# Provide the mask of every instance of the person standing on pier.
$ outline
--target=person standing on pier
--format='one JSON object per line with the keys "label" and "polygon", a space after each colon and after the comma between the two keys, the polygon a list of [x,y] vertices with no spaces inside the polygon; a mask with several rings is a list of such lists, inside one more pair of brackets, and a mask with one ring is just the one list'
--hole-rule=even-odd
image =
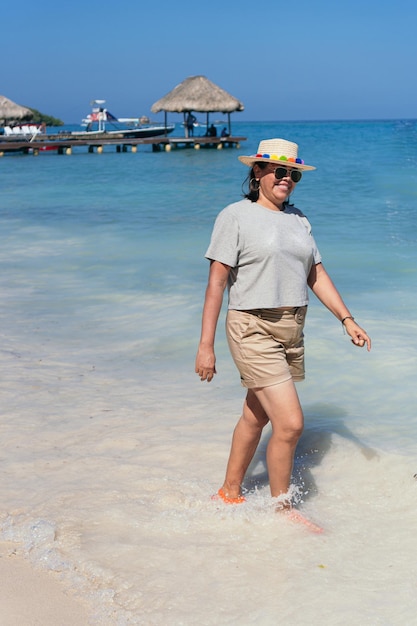
{"label": "person standing on pier", "polygon": [[191,111],[190,111],[187,116],[186,121],[186,125],[188,137],[193,137],[194,135],[194,125],[197,121],[197,118],[193,115]]}

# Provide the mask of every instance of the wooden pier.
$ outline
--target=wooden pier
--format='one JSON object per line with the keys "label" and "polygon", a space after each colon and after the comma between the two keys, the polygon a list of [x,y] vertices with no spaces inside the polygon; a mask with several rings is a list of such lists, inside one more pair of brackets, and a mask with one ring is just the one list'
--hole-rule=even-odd
{"label": "wooden pier", "polygon": [[85,137],[77,138],[70,135],[66,136],[58,134],[30,140],[16,139],[0,140],[0,156],[4,156],[6,153],[15,152],[38,155],[42,152],[51,151],[61,154],[71,155],[74,147],[86,147],[89,153],[102,153],[105,146],[114,146],[117,152],[137,152],[138,147],[151,145],[154,152],[169,151],[180,148],[192,148],[198,150],[204,148],[222,149],[230,147],[239,149],[241,141],[246,141],[246,137],[231,136],[227,137],[214,137],[198,136],[189,138],[181,137],[162,136],[146,138],[129,138],[121,136]]}

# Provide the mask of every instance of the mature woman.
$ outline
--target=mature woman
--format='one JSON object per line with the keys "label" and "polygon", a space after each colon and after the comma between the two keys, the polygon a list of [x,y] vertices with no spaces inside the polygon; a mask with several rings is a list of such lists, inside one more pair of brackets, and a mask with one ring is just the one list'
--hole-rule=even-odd
{"label": "mature woman", "polygon": [[235,428],[224,483],[217,494],[225,503],[238,504],[245,500],[241,493],[241,486],[247,469],[253,457],[265,425],[271,422],[272,432],[267,449],[267,463],[271,495],[277,499],[277,508],[291,509],[291,499],[288,493],[296,446],[303,429],[303,415],[294,383],[304,378],[304,355],[303,330],[308,301],[308,286],[342,324],[356,346],[371,348],[371,342],[366,332],[357,324],[323,266],[308,220],[300,210],[289,204],[288,199],[306,171],[316,169],[299,158],[297,144],[281,139],[261,140],[256,156],[239,156],[240,161],[251,168],[249,176],[249,190],[244,199],[228,206],[217,217],[206,257],[211,261],[202,319],[202,329],[195,369],[201,380],[210,382],[216,372],[214,345],[216,328],[226,285],[229,295],[226,329],[229,347],[247,393],[242,414]]}

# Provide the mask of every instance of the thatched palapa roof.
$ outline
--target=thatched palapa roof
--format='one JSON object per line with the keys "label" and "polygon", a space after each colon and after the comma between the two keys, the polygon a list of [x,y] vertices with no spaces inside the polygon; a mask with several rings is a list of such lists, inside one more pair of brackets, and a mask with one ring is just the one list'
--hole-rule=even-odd
{"label": "thatched palapa roof", "polygon": [[238,100],[203,76],[194,76],[186,79],[165,96],[152,105],[151,111],[155,113],[160,111],[181,112],[195,111],[198,112],[217,112],[227,113],[244,110],[244,105]]}
{"label": "thatched palapa roof", "polygon": [[33,116],[33,112],[27,108],[17,104],[4,96],[0,95],[0,121],[3,122],[14,120],[30,120]]}
{"label": "thatched palapa roof", "polygon": [[209,80],[204,76],[193,76],[186,79],[178,85],[166,95],[152,105],[151,110],[154,113],[164,111],[181,113],[185,114],[192,111],[199,112],[203,112],[207,114],[207,126],[208,124],[208,115],[212,112],[221,112],[228,115],[229,119],[229,133],[230,131],[230,113],[244,110],[244,105],[240,101],[218,86]]}

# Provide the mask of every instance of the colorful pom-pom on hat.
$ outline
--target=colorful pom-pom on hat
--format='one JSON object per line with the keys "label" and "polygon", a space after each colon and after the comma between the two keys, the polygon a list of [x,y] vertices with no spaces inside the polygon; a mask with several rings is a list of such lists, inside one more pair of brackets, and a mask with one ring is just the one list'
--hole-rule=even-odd
{"label": "colorful pom-pom on hat", "polygon": [[293,168],[299,169],[304,171],[317,169],[313,166],[306,165],[302,159],[298,157],[298,144],[282,139],[269,139],[260,141],[257,154],[249,156],[238,156],[239,160],[247,166],[252,167],[257,162],[270,162],[279,164],[283,162],[287,163]]}

